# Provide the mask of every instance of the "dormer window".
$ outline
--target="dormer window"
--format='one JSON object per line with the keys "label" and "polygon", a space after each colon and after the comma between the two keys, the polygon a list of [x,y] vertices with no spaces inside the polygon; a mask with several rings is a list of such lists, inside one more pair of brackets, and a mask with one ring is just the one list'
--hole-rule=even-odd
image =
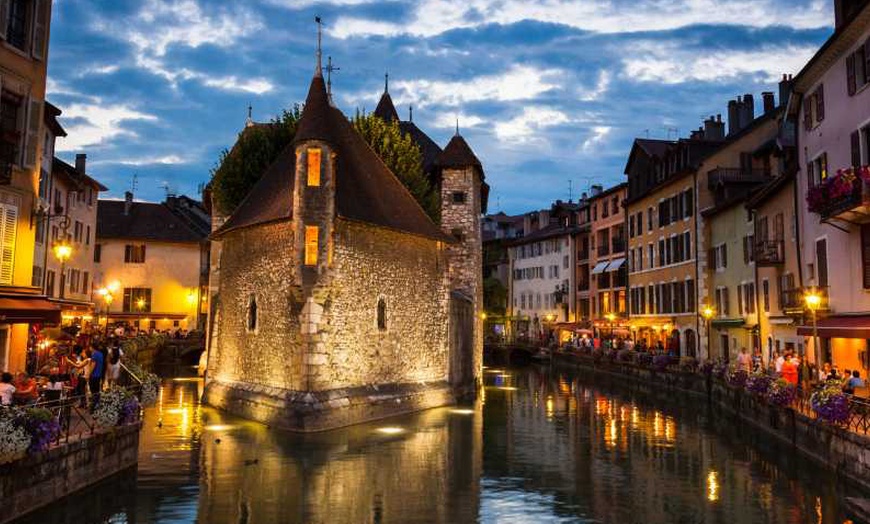
{"label": "dormer window", "polygon": [[315,187],[320,186],[321,164],[321,149],[317,148],[312,148],[307,151],[307,185],[310,187]]}

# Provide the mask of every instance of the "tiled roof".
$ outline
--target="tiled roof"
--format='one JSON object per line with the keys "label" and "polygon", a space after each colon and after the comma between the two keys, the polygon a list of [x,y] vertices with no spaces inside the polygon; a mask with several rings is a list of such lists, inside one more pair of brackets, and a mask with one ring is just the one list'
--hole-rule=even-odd
{"label": "tiled roof", "polygon": [[[302,115],[298,125],[294,144],[309,140],[321,140],[331,145],[336,153],[335,196],[336,214],[341,217],[448,242],[453,241],[426,214],[411,194],[356,131],[341,111],[329,105],[324,83],[320,76],[315,76],[312,81]],[[278,157],[229,219],[214,235],[220,235],[230,230],[282,219],[291,219],[295,164],[295,148],[289,145]]]}
{"label": "tiled roof", "polygon": [[89,185],[101,191],[106,191],[109,189],[91,177],[84,173],[80,173],[76,168],[60,159],[56,157],[53,158],[52,169],[53,173],[65,175],[75,183],[79,185]]}
{"label": "tiled roof", "polygon": [[374,112],[375,116],[379,117],[386,122],[398,121],[399,117],[389,93],[385,90]]}
{"label": "tiled roof", "polygon": [[412,122],[408,121],[399,121],[400,130],[404,134],[409,134],[420,148],[422,157],[423,171],[431,176],[434,173],[436,161],[443,150],[424,132]]}
{"label": "tiled roof", "polygon": [[457,168],[473,166],[483,171],[481,162],[461,135],[457,134],[453,136],[448,144],[436,161],[437,165],[442,168]]}
{"label": "tiled roof", "polygon": [[206,235],[196,231],[188,225],[165,204],[161,203],[131,202],[128,215],[124,213],[126,201],[121,200],[99,200],[97,216],[97,238],[147,240],[165,242],[198,243],[206,239]]}

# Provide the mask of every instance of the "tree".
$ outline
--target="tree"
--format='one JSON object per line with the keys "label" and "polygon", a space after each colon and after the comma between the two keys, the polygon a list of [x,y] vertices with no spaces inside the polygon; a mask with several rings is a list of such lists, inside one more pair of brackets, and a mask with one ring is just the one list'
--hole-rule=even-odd
{"label": "tree", "polygon": [[224,215],[231,214],[283,149],[292,142],[301,113],[299,105],[295,105],[291,110],[287,110],[267,124],[256,124],[243,130],[239,135],[236,143],[230,151],[224,149],[221,153],[217,164],[212,171],[211,187],[218,212]]}
{"label": "tree", "polygon": [[386,122],[373,114],[362,116],[358,112],[353,120],[354,126],[363,138],[379,156],[387,167],[393,172],[414,197],[429,217],[436,223],[440,223],[440,212],[437,196],[423,170],[422,155],[419,147],[409,134],[403,135],[397,121]]}

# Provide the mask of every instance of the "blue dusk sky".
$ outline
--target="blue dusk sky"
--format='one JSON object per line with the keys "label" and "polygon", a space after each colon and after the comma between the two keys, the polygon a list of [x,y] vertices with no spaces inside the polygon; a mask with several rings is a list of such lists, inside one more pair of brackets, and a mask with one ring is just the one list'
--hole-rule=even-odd
{"label": "blue dusk sky", "polygon": [[207,180],[222,149],[231,147],[244,124],[249,103],[256,121],[266,121],[305,97],[314,68],[317,14],[325,21],[324,50],[341,70],[333,76],[334,101],[347,114],[373,110],[383,90],[385,70],[390,73],[390,91],[404,120],[413,104],[413,121],[444,147],[454,131],[457,117],[462,132],[483,163],[492,191],[489,210],[517,213],[548,206],[554,199],[567,199],[570,179],[575,196],[594,182],[609,186],[620,182],[633,137],[669,138],[686,135],[708,115],[725,114],[728,99],[752,92],[759,114],[761,91],[775,91],[782,73],[796,74],[833,30],[833,0],[336,0],[324,2],[308,0],[55,0],[50,43],[48,99],[63,110],[62,121],[70,136],[58,141],[58,155],[70,161],[78,151],[88,153],[89,172],[110,188],[107,197],[121,197],[137,174],[137,199],[161,201],[166,190],[193,196]]}

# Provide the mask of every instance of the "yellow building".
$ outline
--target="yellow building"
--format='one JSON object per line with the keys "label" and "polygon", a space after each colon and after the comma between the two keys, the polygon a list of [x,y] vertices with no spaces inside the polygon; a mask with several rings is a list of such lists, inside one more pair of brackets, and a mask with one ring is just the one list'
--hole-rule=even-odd
{"label": "yellow building", "polygon": [[134,202],[132,194],[128,192],[123,201],[99,200],[97,225],[97,243],[94,256],[97,269],[95,299],[98,303],[102,322],[123,323],[145,329],[170,330],[200,330],[204,328],[208,304],[207,283],[209,263],[209,247],[207,238],[210,228],[207,214],[201,204],[186,197],[170,197],[163,203]]}
{"label": "yellow building", "polygon": [[41,294],[40,288],[32,285],[35,236],[34,225],[42,215],[37,205],[45,92],[51,5],[49,0],[3,2],[5,9],[0,10],[0,116],[0,370],[19,371],[25,369],[30,329],[60,319],[59,308],[49,303]]}
{"label": "yellow building", "polygon": [[628,197],[625,205],[628,235],[629,293],[630,328],[634,338],[649,345],[660,344],[675,355],[697,356],[699,321],[696,307],[698,272],[696,261],[698,257],[696,220],[697,168],[701,160],[720,145],[723,136],[722,122],[711,117],[706,123],[706,130],[693,133],[692,137],[675,141],[635,139],[625,171],[628,176]]}

